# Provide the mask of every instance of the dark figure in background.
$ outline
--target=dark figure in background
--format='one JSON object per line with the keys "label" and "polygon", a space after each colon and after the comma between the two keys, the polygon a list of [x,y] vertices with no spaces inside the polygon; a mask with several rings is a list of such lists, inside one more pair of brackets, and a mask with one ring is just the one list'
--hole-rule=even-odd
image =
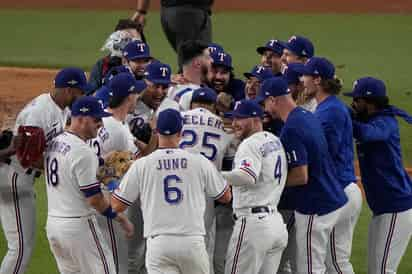
{"label": "dark figure in background", "polygon": [[[161,24],[164,32],[170,44],[176,52],[182,42],[189,40],[200,40],[207,43],[211,43],[212,30],[211,17],[211,7],[213,3],[213,0],[161,0]],[[135,14],[132,18],[142,27],[144,27],[145,21],[145,16],[149,8],[150,0],[137,0],[137,9]]]}

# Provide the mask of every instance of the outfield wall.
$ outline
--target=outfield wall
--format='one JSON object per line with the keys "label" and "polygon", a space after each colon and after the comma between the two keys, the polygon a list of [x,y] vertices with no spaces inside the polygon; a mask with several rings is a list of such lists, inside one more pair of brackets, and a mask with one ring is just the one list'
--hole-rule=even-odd
{"label": "outfield wall", "polygon": [[[286,12],[306,12],[359,13],[412,13],[412,0],[318,0],[291,0],[287,1],[275,0],[215,0],[214,9],[216,11],[226,10],[257,11]],[[102,9],[134,9],[136,4],[136,0],[122,0],[120,1],[108,0],[19,0],[0,0],[0,8],[67,8]],[[151,0],[153,9],[158,9],[160,0]]]}

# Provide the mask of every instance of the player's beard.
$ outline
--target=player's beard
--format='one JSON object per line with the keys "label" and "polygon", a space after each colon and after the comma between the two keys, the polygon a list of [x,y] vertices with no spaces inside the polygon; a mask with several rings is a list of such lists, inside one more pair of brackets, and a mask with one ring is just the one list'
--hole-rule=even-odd
{"label": "player's beard", "polygon": [[214,90],[218,93],[220,92],[227,91],[228,83],[223,80],[213,80],[212,82],[212,86]]}

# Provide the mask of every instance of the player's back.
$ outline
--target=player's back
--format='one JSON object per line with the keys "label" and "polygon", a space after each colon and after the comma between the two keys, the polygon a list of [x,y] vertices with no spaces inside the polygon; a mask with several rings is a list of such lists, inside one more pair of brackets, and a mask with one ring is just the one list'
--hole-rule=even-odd
{"label": "player's back", "polygon": [[234,137],[225,131],[222,119],[205,108],[196,108],[183,113],[184,123],[182,131],[182,137],[179,147],[190,152],[204,155],[208,160],[212,161],[219,170],[221,170],[223,160],[226,154],[229,158],[228,152],[228,148]]}
{"label": "player's back", "polygon": [[233,196],[233,206],[235,211],[240,209],[261,206],[269,206],[276,209],[286,182],[287,174],[287,164],[286,155],[282,145],[279,139],[271,133],[263,131],[254,134],[242,141],[235,156],[235,167],[239,168],[254,177],[255,177],[256,183],[252,185],[244,186],[232,186]]}
{"label": "player's back", "polygon": [[134,138],[130,131],[128,124],[122,122],[118,120],[112,116],[103,118],[103,126],[98,131],[97,137],[91,140],[90,141],[95,150],[97,155],[103,157],[109,153],[113,151],[129,151],[134,154],[139,151],[134,143]]}
{"label": "player's back", "polygon": [[221,187],[223,179],[218,173],[213,165],[206,159],[203,156],[190,153],[181,149],[159,149],[148,156],[138,160],[132,165],[131,169],[125,176],[124,180],[128,180],[127,176],[136,176],[136,181],[138,181],[138,190],[142,207],[144,223],[144,233],[145,237],[162,234],[183,235],[205,235],[205,230],[203,217],[205,209],[205,195],[218,197],[222,191]]}
{"label": "player's back", "polygon": [[98,184],[97,180],[89,182],[82,179],[85,178],[95,178],[98,162],[96,155],[89,145],[77,136],[68,132],[64,132],[51,141],[46,150],[44,165],[48,199],[48,215],[56,217],[73,217],[86,216],[93,213],[92,208],[88,205],[83,191]]}

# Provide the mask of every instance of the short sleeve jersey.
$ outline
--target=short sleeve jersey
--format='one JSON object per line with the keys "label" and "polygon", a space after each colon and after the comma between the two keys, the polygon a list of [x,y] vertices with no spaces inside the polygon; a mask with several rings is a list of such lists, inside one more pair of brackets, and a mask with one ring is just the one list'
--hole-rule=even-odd
{"label": "short sleeve jersey", "polygon": [[203,156],[191,153],[181,149],[159,149],[149,155],[136,161],[122,179],[119,189],[114,192],[113,197],[128,205],[132,204],[137,198],[141,201],[144,223],[144,236],[146,237],[164,234],[187,235],[205,235],[204,218],[206,196],[218,199],[223,195],[227,187],[226,183],[214,165]]}
{"label": "short sleeve jersey", "polygon": [[86,216],[95,212],[87,203],[86,197],[83,192],[100,185],[96,177],[98,166],[98,159],[95,153],[88,144],[77,136],[68,132],[64,132],[51,141],[47,148],[46,152],[44,165],[48,199],[48,215],[59,217],[77,217]]}
{"label": "short sleeve jersey", "polygon": [[248,174],[253,177],[255,182],[253,185],[237,186],[232,186],[233,198],[233,207],[235,211],[239,209],[260,206],[269,206],[274,209],[276,209],[286,182],[287,174],[287,164],[286,155],[282,145],[279,139],[271,133],[263,131],[253,134],[241,142],[235,155],[234,170],[240,170]]}

